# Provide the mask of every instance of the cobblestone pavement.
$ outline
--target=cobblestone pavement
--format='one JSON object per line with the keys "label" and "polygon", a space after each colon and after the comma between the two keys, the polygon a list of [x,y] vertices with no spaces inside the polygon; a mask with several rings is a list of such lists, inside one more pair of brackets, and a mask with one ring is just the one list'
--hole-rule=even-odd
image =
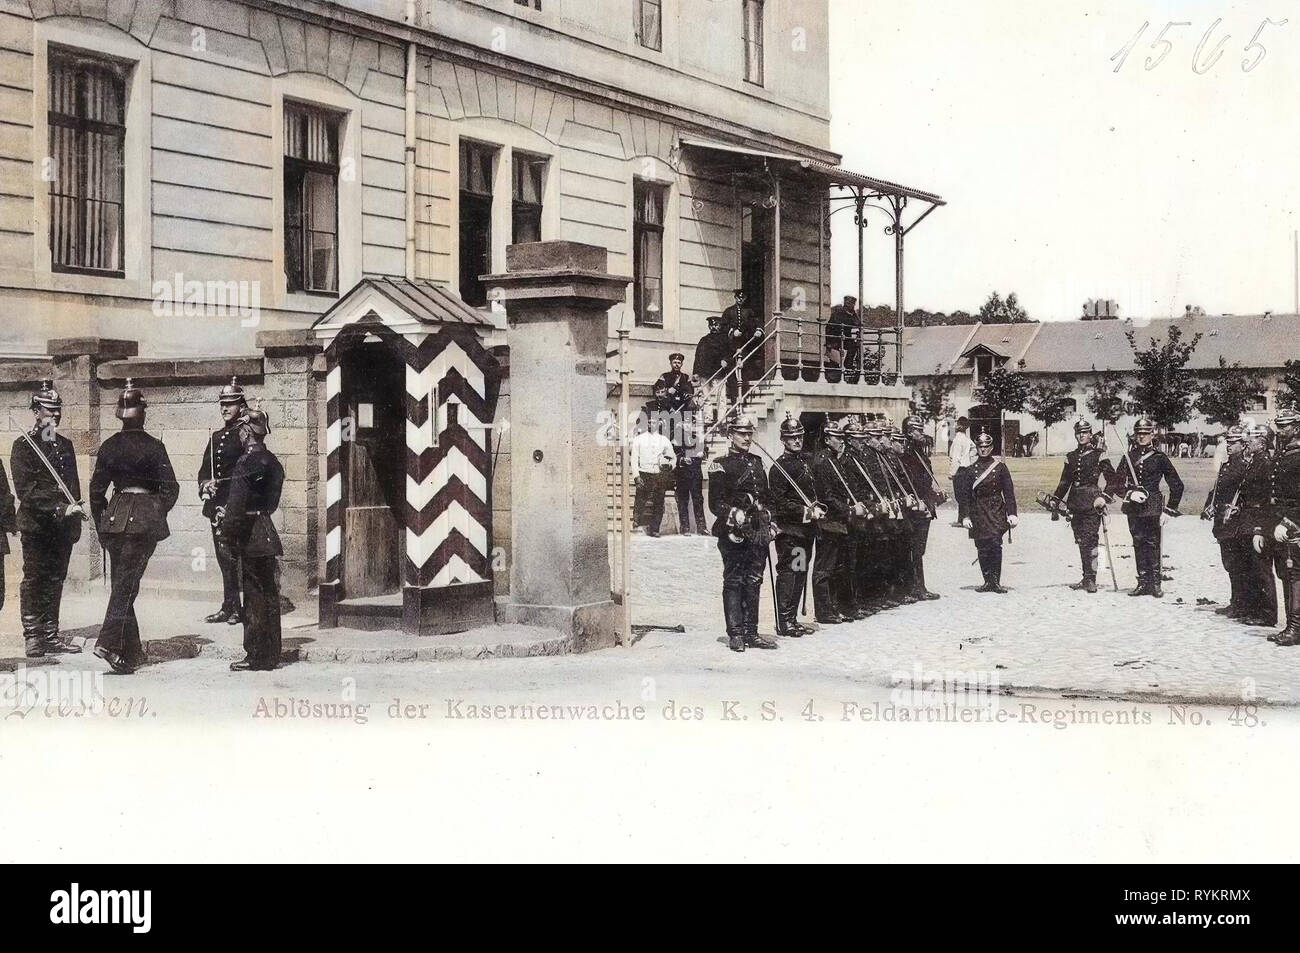
{"label": "cobblestone pavement", "polygon": [[[1026,513],[1005,552],[1003,584],[1012,591],[1005,595],[976,593],[981,580],[966,532],[950,525],[955,512],[947,509],[932,526],[926,563],[928,586],[944,598],[902,607],[856,622],[827,628],[801,640],[781,640],[779,651],[750,651],[727,660],[732,668],[768,667],[776,680],[786,680],[814,670],[879,684],[898,674],[927,681],[937,672],[996,674],[998,684],[1023,694],[1040,692],[1198,701],[1233,704],[1246,700],[1282,704],[1300,702],[1300,649],[1278,648],[1266,640],[1270,629],[1242,627],[1212,612],[1227,599],[1227,582],[1206,523],[1190,516],[1172,520],[1165,530],[1165,598],[1127,597],[1134,580],[1131,542],[1124,517],[1110,516],[1110,535],[1121,593],[1115,593],[1104,561],[1099,573],[1100,592],[1090,595],[1067,587],[1080,576],[1078,555],[1067,523],[1051,521],[1047,513]],[[726,655],[721,607],[721,562],[712,537],[635,537],[632,605],[636,622],[686,625],[684,636],[651,631],[643,642],[648,651],[670,642],[675,652],[713,656]],[[760,620],[764,630],[772,631],[771,585],[765,578]]]}

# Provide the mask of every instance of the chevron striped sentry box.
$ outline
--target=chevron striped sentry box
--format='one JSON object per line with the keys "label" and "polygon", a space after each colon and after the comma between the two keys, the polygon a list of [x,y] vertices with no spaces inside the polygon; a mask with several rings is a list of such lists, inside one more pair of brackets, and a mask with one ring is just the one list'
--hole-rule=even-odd
{"label": "chevron striped sentry box", "polygon": [[[429,282],[387,278],[364,278],[312,326],[326,350],[327,452],[325,570],[320,589],[320,624],[431,635],[459,631],[494,620],[491,557],[491,432],[499,387],[499,367],[480,337],[492,329],[491,321],[446,290]],[[372,528],[371,536],[356,527]]]}

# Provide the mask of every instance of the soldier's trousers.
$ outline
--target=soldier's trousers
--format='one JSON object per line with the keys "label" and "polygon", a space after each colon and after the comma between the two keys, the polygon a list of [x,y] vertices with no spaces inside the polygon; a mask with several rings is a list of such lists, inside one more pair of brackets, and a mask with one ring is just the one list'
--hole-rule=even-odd
{"label": "soldier's trousers", "polygon": [[909,531],[906,538],[908,545],[909,579],[909,588],[916,593],[926,590],[924,570],[924,558],[927,548],[931,521],[926,517],[909,518]]}
{"label": "soldier's trousers", "polygon": [[860,609],[865,607],[878,595],[881,585],[880,571],[881,567],[879,535],[870,528],[860,533],[852,534],[848,537],[854,552],[853,569],[850,579],[852,599],[851,604]]}
{"label": "soldier's trousers", "polygon": [[0,610],[2,610],[5,602],[6,589],[5,588],[5,571],[3,555],[0,555]]}
{"label": "soldier's trousers", "polygon": [[216,525],[212,527],[212,535],[215,557],[222,576],[223,592],[222,610],[229,612],[239,612],[241,608],[239,557],[225,536],[217,531]]}
{"label": "soldier's trousers", "polygon": [[854,537],[844,533],[822,532],[817,539],[812,575],[815,617],[821,621],[840,612],[843,607],[843,585],[851,565],[848,550],[854,543]]}
{"label": "soldier's trousers", "polygon": [[781,533],[776,538],[776,594],[782,630],[797,622],[799,603],[805,589],[813,557],[814,539],[811,535],[806,537],[793,534]]}
{"label": "soldier's trousers", "polygon": [[693,509],[695,524],[695,531],[702,534],[707,532],[703,499],[701,463],[697,462],[677,466],[675,477],[675,493],[678,512],[679,528],[683,534],[690,530],[690,514]]}
{"label": "soldier's trousers", "polygon": [[1002,537],[981,538],[975,539],[978,560],[981,571],[986,583],[1000,583],[1003,555]]}
{"label": "soldier's trousers", "polygon": [[96,645],[112,652],[134,665],[142,661],[144,656],[134,605],[147,564],[157,545],[156,539],[140,534],[113,534],[101,536],[101,542],[111,558],[110,567],[111,591]]}
{"label": "soldier's trousers", "polygon": [[1097,556],[1101,518],[1101,514],[1094,510],[1071,513],[1071,527],[1080,555],[1083,580],[1096,582]]}
{"label": "soldier's trousers", "polygon": [[241,575],[244,599],[243,623],[244,627],[244,647],[248,660],[256,666],[274,667],[279,662],[281,654],[281,622],[279,592],[276,571],[277,558],[273,556],[246,556],[241,557]]}
{"label": "soldier's trousers", "polygon": [[1161,528],[1159,516],[1142,516],[1128,515],[1128,522],[1133,543],[1137,575],[1140,583],[1145,582],[1154,586],[1160,583],[1162,571],[1161,562]]}
{"label": "soldier's trousers", "polygon": [[659,473],[639,472],[634,499],[634,517],[635,525],[644,526],[649,534],[660,534],[664,511],[667,475]]}
{"label": "soldier's trousers", "polygon": [[20,616],[25,637],[56,638],[58,631],[62,591],[74,543],[60,532],[38,533],[22,532],[21,537],[22,547],[23,575],[20,585]]}
{"label": "soldier's trousers", "polygon": [[[1244,558],[1244,576],[1242,582],[1242,607],[1249,616],[1276,623],[1278,615],[1277,586],[1274,577],[1275,552],[1278,547],[1271,540],[1267,541],[1262,554],[1255,553],[1249,536],[1238,537]],[[1283,572],[1279,568],[1277,577],[1282,578]],[[1284,558],[1278,562],[1284,567]]]}
{"label": "soldier's trousers", "polygon": [[[1248,595],[1251,576],[1251,561],[1249,557],[1254,555],[1247,538],[1231,536],[1218,539],[1222,567],[1229,577],[1230,587],[1230,606],[1234,608],[1245,608],[1249,603]],[[1270,586],[1272,583],[1272,565],[1266,563]]]}

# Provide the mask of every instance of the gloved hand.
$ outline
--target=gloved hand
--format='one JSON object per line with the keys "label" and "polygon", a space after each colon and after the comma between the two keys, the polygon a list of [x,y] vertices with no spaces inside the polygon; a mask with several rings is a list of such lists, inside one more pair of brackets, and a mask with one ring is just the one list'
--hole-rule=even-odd
{"label": "gloved hand", "polygon": [[733,508],[732,513],[732,524],[737,527],[742,527],[746,524],[747,518],[746,513],[742,510],[738,508]]}
{"label": "gloved hand", "polygon": [[1094,509],[1099,510],[1105,509],[1106,505],[1106,501],[1104,497],[1098,495],[1093,502]]}
{"label": "gloved hand", "polygon": [[1131,502],[1137,504],[1144,504],[1148,498],[1146,491],[1140,489],[1136,489],[1129,492],[1127,499]]}
{"label": "gloved hand", "polygon": [[1263,554],[1265,540],[1263,536],[1257,534],[1252,537],[1252,547],[1256,554]]}
{"label": "gloved hand", "polygon": [[860,502],[856,502],[851,505],[850,510],[855,517],[863,518],[866,514],[866,505]]}
{"label": "gloved hand", "polygon": [[199,492],[199,496],[201,500],[206,500],[210,498],[215,494],[216,488],[216,483],[213,479],[204,482],[200,485]]}
{"label": "gloved hand", "polygon": [[1275,541],[1282,543],[1286,542],[1288,536],[1286,528],[1282,524],[1278,524],[1274,529],[1272,534]]}
{"label": "gloved hand", "polygon": [[1018,525],[1018,515],[1014,514],[1008,514],[1007,519],[1008,525],[1014,529]]}
{"label": "gloved hand", "polygon": [[973,529],[973,524],[971,519],[968,517],[962,520],[962,524],[963,528],[969,529]]}
{"label": "gloved hand", "polygon": [[83,504],[79,502],[73,504],[69,504],[65,507],[63,515],[66,518],[76,517],[87,518],[87,514]]}
{"label": "gloved hand", "polygon": [[810,510],[810,518],[813,520],[818,520],[824,518],[826,515],[827,511],[825,507],[818,503],[814,503]]}

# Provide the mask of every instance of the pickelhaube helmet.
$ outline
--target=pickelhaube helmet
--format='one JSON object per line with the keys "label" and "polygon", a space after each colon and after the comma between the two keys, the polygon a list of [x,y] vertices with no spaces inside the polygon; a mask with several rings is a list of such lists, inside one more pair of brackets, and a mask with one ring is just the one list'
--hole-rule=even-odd
{"label": "pickelhaube helmet", "polygon": [[793,417],[791,413],[787,411],[786,418],[780,425],[780,436],[782,440],[796,438],[802,438],[805,434],[805,430],[801,422]]}
{"label": "pickelhaube helmet", "polygon": [[1300,425],[1300,412],[1293,408],[1283,408],[1278,410],[1274,418],[1274,427],[1291,427]]}
{"label": "pickelhaube helmet", "polygon": [[117,404],[116,417],[123,420],[138,418],[148,406],[141,389],[136,386],[131,378],[127,378],[123,390],[119,396]]}
{"label": "pickelhaube helmet", "polygon": [[32,396],[30,405],[33,410],[43,407],[47,409],[58,410],[62,408],[62,400],[51,379],[44,379]]}
{"label": "pickelhaube helmet", "polygon": [[1149,434],[1154,433],[1155,429],[1154,421],[1146,417],[1142,417],[1137,420],[1132,431],[1136,434]]}
{"label": "pickelhaube helmet", "polygon": [[240,429],[247,429],[257,438],[265,437],[270,431],[269,418],[265,411],[250,408],[244,411],[237,422]]}
{"label": "pickelhaube helmet", "polygon": [[1225,442],[1240,442],[1244,440],[1248,430],[1240,425],[1233,425],[1226,430],[1225,438]]}
{"label": "pickelhaube helmet", "polygon": [[721,316],[717,315],[709,315],[706,320],[707,325],[712,329],[721,325]]}
{"label": "pickelhaube helmet", "polygon": [[994,441],[991,435],[986,432],[981,432],[977,437],[975,441],[977,448],[993,447]]}
{"label": "pickelhaube helmet", "polygon": [[828,420],[823,430],[823,437],[838,437],[842,438],[847,435],[845,423],[841,420]]}
{"label": "pickelhaube helmet", "polygon": [[1076,435],[1081,434],[1087,434],[1092,433],[1093,428],[1090,422],[1085,419],[1079,419],[1074,426],[1074,431]]}
{"label": "pickelhaube helmet", "polygon": [[904,420],[901,428],[905,431],[916,429],[924,430],[924,423],[920,416],[913,414],[907,416]]}
{"label": "pickelhaube helmet", "polygon": [[225,405],[246,403],[245,393],[238,381],[238,377],[232,376],[230,382],[222,388],[219,398],[219,403]]}
{"label": "pickelhaube helmet", "polygon": [[870,435],[870,431],[867,425],[862,422],[859,418],[853,417],[844,425],[844,431],[847,436],[852,439],[863,439]]}
{"label": "pickelhaube helmet", "polygon": [[745,414],[741,414],[732,419],[728,426],[728,431],[732,433],[748,433],[752,434],[756,428],[755,420],[749,415]]}
{"label": "pickelhaube helmet", "polygon": [[880,436],[885,432],[886,428],[883,419],[883,415],[871,414],[867,414],[864,429],[869,436]]}

